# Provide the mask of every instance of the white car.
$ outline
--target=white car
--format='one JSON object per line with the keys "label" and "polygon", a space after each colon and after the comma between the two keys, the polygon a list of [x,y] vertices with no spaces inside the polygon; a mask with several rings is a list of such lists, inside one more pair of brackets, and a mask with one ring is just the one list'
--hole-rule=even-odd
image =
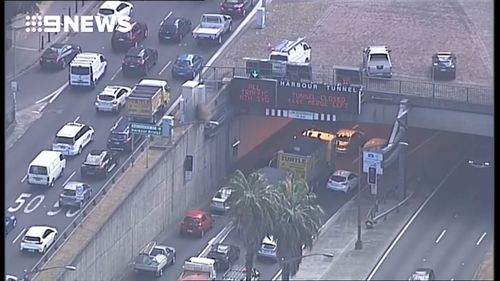
{"label": "white car", "polygon": [[24,236],[21,241],[20,248],[21,251],[27,250],[32,252],[37,251],[40,253],[44,253],[55,241],[58,233],[57,229],[52,227],[46,226],[31,226],[28,230]]}
{"label": "white car", "polygon": [[358,175],[352,172],[344,170],[336,170],[329,178],[327,184],[327,189],[330,189],[336,191],[342,191],[346,193],[356,187],[359,181],[359,179]]}
{"label": "white car", "polygon": [[107,86],[102,92],[97,95],[95,103],[96,111],[100,111],[115,112],[122,108],[126,105],[126,101],[132,90],[131,88],[122,86]]}
{"label": "white car", "polygon": [[18,277],[12,275],[8,275],[7,273],[5,280],[6,281],[17,281],[19,280]]}
{"label": "white car", "polygon": [[210,205],[210,209],[211,211],[220,212],[226,212],[230,210],[230,205],[229,207],[228,201],[232,192],[232,190],[228,187],[221,187],[217,192],[212,198]]}
{"label": "white car", "polygon": [[95,130],[91,127],[81,123],[73,122],[69,122],[62,127],[58,132],[52,146],[52,150],[60,152],[64,155],[77,155],[81,154],[83,148],[93,141]]}
{"label": "white car", "polygon": [[107,17],[111,17],[126,16],[131,17],[133,9],[133,5],[130,3],[123,1],[105,1],[100,7],[97,14],[99,16]]}
{"label": "white car", "polygon": [[277,253],[277,244],[273,237],[271,236],[266,236],[262,241],[261,246],[258,251],[257,253],[257,257],[260,258],[264,258],[273,260],[277,261],[278,260]]}

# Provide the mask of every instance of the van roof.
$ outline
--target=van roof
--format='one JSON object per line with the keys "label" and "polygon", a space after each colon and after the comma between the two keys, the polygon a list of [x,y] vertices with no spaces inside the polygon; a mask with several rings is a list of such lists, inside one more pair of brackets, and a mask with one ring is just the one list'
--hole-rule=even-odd
{"label": "van roof", "polygon": [[84,125],[79,123],[71,122],[65,124],[58,132],[56,135],[58,137],[67,137],[71,138],[75,136],[81,129]]}
{"label": "van roof", "polygon": [[39,166],[43,166],[47,164],[47,162],[50,162],[54,160],[54,159],[58,159],[62,153],[60,152],[45,150],[43,150],[36,156],[30,164],[30,165]]}

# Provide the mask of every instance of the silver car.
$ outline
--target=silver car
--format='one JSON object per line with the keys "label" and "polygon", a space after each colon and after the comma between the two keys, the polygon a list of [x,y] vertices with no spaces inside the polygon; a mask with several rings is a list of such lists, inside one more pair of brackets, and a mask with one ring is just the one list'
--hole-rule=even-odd
{"label": "silver car", "polygon": [[82,182],[70,181],[64,186],[59,198],[59,206],[65,206],[76,207],[80,208],[86,203],[90,200],[92,193],[92,188],[88,185]]}
{"label": "silver car", "polygon": [[212,211],[225,213],[225,212],[229,211],[230,207],[228,203],[229,203],[229,199],[232,191],[230,188],[226,187],[221,187],[213,197],[210,204],[210,210]]}
{"label": "silver car", "polygon": [[342,191],[346,193],[348,192],[357,186],[359,179],[358,175],[352,172],[344,170],[337,170],[332,174],[328,180],[327,185],[327,189],[333,190],[336,191]]}
{"label": "silver car", "polygon": [[392,77],[392,62],[390,54],[391,50],[386,46],[371,46],[364,49],[363,54],[363,67],[365,72],[367,76],[383,77],[390,78]]}

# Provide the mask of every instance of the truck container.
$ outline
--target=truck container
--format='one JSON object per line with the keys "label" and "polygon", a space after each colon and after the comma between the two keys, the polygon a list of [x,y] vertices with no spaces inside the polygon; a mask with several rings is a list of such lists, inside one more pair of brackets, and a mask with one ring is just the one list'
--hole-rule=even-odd
{"label": "truck container", "polygon": [[133,89],[131,94],[127,99],[127,107],[129,120],[136,122],[157,123],[165,113],[167,106],[170,101],[170,89],[167,81],[161,80],[143,79]]}

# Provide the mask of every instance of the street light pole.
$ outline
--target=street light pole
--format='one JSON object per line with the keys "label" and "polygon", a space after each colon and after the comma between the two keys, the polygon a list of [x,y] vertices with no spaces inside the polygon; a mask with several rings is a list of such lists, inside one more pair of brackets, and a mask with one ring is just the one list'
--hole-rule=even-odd
{"label": "street light pole", "polygon": [[74,271],[76,270],[76,266],[72,265],[68,265],[64,266],[57,266],[39,269],[40,270],[34,270],[27,272],[29,271],[25,269],[24,271],[25,273],[23,278],[22,281],[31,281],[31,277],[30,276],[37,273],[53,269],[64,269]]}
{"label": "street light pole", "polygon": [[314,254],[309,254],[301,256],[295,257],[293,257],[286,259],[283,257],[281,258],[282,268],[282,272],[281,276],[283,281],[289,281],[290,277],[289,270],[289,263],[295,261],[305,258],[313,256],[322,256],[330,258],[333,258],[334,255],[330,253],[312,253]]}
{"label": "street light pole", "polygon": [[356,200],[357,200],[357,239],[355,243],[355,250],[360,250],[362,249],[361,230],[361,200],[360,202],[361,186],[362,166],[363,162],[362,147],[358,146],[359,161],[358,174],[359,172],[358,188],[358,192]]}

